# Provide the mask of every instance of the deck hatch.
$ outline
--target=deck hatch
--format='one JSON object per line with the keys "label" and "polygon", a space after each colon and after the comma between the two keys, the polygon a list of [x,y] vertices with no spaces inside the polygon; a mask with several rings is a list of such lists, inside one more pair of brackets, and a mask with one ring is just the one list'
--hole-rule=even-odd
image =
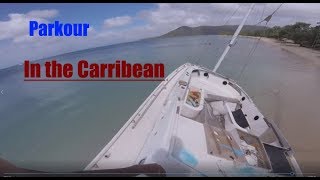
{"label": "deck hatch", "polygon": [[249,127],[248,121],[247,120],[241,109],[239,109],[237,110],[232,112],[233,115],[235,120],[240,127],[245,128]]}
{"label": "deck hatch", "polygon": [[280,148],[266,144],[263,144],[270,160],[272,168],[274,173],[282,173],[280,174],[288,173],[288,175],[292,173],[293,171],[291,167],[285,154],[285,149]]}

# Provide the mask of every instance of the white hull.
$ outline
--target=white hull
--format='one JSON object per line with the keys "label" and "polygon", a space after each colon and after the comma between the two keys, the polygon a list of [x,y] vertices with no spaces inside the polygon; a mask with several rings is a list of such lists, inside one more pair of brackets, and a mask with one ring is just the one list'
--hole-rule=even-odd
{"label": "white hull", "polygon": [[[150,95],[107,145],[100,152],[84,170],[91,170],[112,169],[128,167],[133,165],[157,163],[165,169],[167,176],[175,175],[184,176],[276,176],[289,175],[292,171],[296,176],[301,175],[300,169],[293,156],[293,152],[286,140],[274,123],[263,116],[246,93],[233,81],[202,67],[186,63],[178,68],[167,77]],[[200,97],[193,103],[194,95]]]}

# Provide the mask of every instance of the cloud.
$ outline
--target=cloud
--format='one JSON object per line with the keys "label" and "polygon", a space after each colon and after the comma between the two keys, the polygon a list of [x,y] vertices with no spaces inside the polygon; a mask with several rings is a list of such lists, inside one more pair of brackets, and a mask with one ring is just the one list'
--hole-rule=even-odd
{"label": "cloud", "polygon": [[55,17],[57,16],[59,12],[57,10],[53,9],[49,10],[35,10],[31,11],[26,14],[27,17],[44,18],[50,18]]}
{"label": "cloud", "polygon": [[[230,24],[239,24],[250,6],[250,3],[222,3],[200,4],[195,3],[179,4],[170,4],[158,4],[158,9],[144,11],[139,15],[147,20],[150,24],[157,25],[165,25],[173,27],[177,27],[185,25],[188,26],[213,25],[223,25],[227,22]],[[314,25],[319,21],[320,13],[320,3],[309,4],[285,3],[275,14],[270,22],[270,26],[277,25],[282,26],[288,24],[292,24],[298,21],[302,21],[309,22]],[[258,22],[262,16],[265,17],[273,12],[281,3],[255,3],[255,6],[246,24],[254,24]]]}
{"label": "cloud", "polygon": [[11,39],[13,39],[13,41],[17,41],[17,39],[20,39],[28,33],[29,21],[31,20],[35,20],[39,22],[46,23],[47,23],[49,18],[52,18],[58,15],[58,11],[56,10],[33,10],[35,11],[31,11],[26,14],[12,13],[8,15],[9,19],[10,20],[4,21],[0,21],[0,40]]}
{"label": "cloud", "polygon": [[104,24],[106,28],[107,27],[109,28],[123,26],[129,24],[132,22],[132,18],[129,16],[121,16],[117,17],[111,18],[104,20]]}
{"label": "cloud", "polygon": [[[316,25],[316,23],[320,21],[319,16],[320,18],[320,3],[305,3],[307,4],[299,3],[285,3],[274,16],[272,20],[271,25],[277,25],[284,26],[282,25],[292,24],[298,21],[306,22],[312,24],[312,25]],[[274,4],[270,4],[268,9],[268,13],[272,12],[275,8],[276,8]]]}

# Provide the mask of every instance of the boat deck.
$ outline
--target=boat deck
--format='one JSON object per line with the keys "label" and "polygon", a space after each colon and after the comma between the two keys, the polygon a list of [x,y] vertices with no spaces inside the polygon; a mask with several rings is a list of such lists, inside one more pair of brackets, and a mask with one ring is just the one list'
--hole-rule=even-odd
{"label": "boat deck", "polygon": [[246,93],[231,80],[209,71],[201,67],[186,63],[169,75],[150,95],[127,122],[85,169],[92,170],[122,168],[138,164],[149,164],[156,163],[161,165],[169,175],[207,176],[258,175],[265,175],[272,176],[273,166],[263,144],[276,147],[282,147],[284,143],[281,134],[274,128],[270,127],[270,123],[260,112]]}

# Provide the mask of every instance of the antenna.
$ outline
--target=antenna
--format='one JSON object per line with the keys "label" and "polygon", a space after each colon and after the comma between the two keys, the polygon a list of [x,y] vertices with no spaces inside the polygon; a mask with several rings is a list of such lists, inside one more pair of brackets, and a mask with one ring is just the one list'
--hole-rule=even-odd
{"label": "antenna", "polygon": [[221,63],[224,59],[226,55],[229,51],[232,46],[234,45],[235,41],[244,25],[244,24],[246,21],[249,15],[253,8],[255,3],[252,3],[247,13],[241,23],[236,30],[230,42],[219,59],[215,66],[213,70],[213,72],[217,72],[216,71],[219,67]]}

